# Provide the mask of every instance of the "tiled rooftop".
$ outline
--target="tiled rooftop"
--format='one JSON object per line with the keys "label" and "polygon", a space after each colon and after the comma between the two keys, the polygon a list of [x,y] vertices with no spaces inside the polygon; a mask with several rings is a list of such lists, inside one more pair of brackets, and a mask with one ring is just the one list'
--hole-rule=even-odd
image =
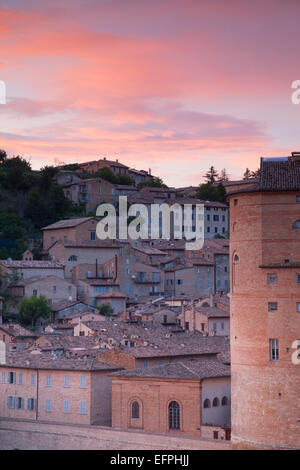
{"label": "tiled rooftop", "polygon": [[111,365],[99,360],[93,355],[86,354],[83,356],[72,356],[68,357],[66,354],[62,353],[28,352],[25,351],[21,352],[6,353],[6,364],[0,364],[0,367],[7,367],[7,365],[18,368],[23,368],[45,370],[70,370],[87,371],[112,370],[121,369],[119,367]]}
{"label": "tiled rooftop", "polygon": [[14,336],[15,337],[25,337],[23,336],[30,337],[34,337],[38,336],[38,335],[18,324],[12,324],[14,323],[8,324],[5,323],[0,325],[0,328],[9,334]]}
{"label": "tiled rooftop", "polygon": [[75,227],[87,221],[94,219],[94,217],[85,217],[81,218],[77,218],[61,220],[49,225],[42,228],[42,230],[47,230],[58,229]]}
{"label": "tiled rooftop", "polygon": [[28,260],[0,260],[0,264],[8,268],[59,268],[63,268],[63,264],[59,262],[55,261],[46,261],[34,260],[30,261]]}
{"label": "tiled rooftop", "polygon": [[217,360],[209,359],[201,359],[197,360],[180,361],[153,367],[122,371],[111,374],[112,377],[130,377],[153,378],[159,378],[192,379],[201,379],[221,377],[230,377],[230,367]]}

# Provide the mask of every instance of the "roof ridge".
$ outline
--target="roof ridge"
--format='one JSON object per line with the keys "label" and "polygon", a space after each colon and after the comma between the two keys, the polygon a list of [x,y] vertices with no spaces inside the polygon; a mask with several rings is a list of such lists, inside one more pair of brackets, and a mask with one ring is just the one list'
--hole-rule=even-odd
{"label": "roof ridge", "polygon": [[187,365],[180,361],[179,362],[180,364],[190,372],[197,377],[200,378],[200,375],[198,374],[187,366]]}

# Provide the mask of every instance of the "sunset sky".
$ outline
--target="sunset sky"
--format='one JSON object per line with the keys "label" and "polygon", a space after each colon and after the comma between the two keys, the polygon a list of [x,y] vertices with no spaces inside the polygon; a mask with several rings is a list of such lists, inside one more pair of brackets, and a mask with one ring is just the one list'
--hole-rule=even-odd
{"label": "sunset sky", "polygon": [[212,164],[219,170],[226,167],[232,179],[241,177],[246,168],[257,169],[260,156],[284,156],[295,150],[299,150],[300,106],[292,103],[292,82],[300,78],[300,0],[61,0],[0,0],[0,79],[7,84],[7,103],[0,106],[0,148],[6,149],[10,155],[19,154],[31,160],[32,166],[37,169],[46,164],[80,162],[106,157],[139,169],[151,169],[153,174],[161,176],[169,186],[195,185],[201,183],[203,174]]}

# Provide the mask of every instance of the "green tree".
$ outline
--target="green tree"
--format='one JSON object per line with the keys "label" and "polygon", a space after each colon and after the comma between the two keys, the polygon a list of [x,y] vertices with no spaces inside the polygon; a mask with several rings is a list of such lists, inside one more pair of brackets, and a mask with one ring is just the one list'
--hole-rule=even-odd
{"label": "green tree", "polygon": [[51,310],[48,299],[45,296],[41,295],[39,297],[33,296],[26,298],[24,298],[20,304],[19,309],[19,320],[21,324],[26,326],[30,325],[33,327],[35,326],[38,319],[40,318],[49,319],[51,312]]}
{"label": "green tree", "polygon": [[119,175],[117,178],[118,184],[123,185],[127,185],[134,186],[135,184],[135,182],[133,178],[132,179],[129,175],[123,174],[125,175]]}
{"label": "green tree", "polygon": [[243,178],[243,179],[247,179],[251,178],[251,172],[249,168],[247,167],[244,173]]}
{"label": "green tree", "polygon": [[221,183],[227,181],[229,181],[229,176],[226,169],[224,167],[221,171],[221,172],[218,178],[218,182]]}
{"label": "green tree", "polygon": [[111,168],[104,167],[102,168],[93,174],[93,177],[98,177],[103,179],[113,184],[117,184],[118,182],[116,175],[109,169]]}
{"label": "green tree", "polygon": [[154,187],[165,188],[167,189],[168,187],[163,181],[160,177],[153,177],[148,181],[142,182],[137,185],[137,188],[140,189],[144,187]]}
{"label": "green tree", "polygon": [[222,184],[214,185],[208,182],[209,183],[200,184],[196,192],[195,198],[200,199],[207,201],[213,201],[225,203],[226,201],[226,191],[223,185]]}
{"label": "green tree", "polygon": [[208,171],[204,174],[204,177],[207,183],[213,184],[216,183],[216,182],[218,178],[218,173],[214,166],[211,166]]}
{"label": "green tree", "polygon": [[5,150],[1,149],[0,150],[0,163],[4,163],[5,162],[7,158],[7,154]]}
{"label": "green tree", "polygon": [[97,307],[98,309],[100,314],[108,317],[112,315],[113,313],[113,309],[109,303],[105,303],[98,306]]}

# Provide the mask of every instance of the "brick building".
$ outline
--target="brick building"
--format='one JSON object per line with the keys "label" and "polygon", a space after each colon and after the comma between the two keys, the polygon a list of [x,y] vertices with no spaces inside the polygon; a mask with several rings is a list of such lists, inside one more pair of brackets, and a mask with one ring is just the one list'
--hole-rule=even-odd
{"label": "brick building", "polygon": [[161,433],[177,433],[183,435],[190,435],[201,436],[202,430],[206,425],[211,426],[223,427],[228,426],[230,419],[230,367],[216,360],[201,360],[181,361],[148,368],[123,371],[111,374],[112,382],[112,426],[123,429],[138,429]]}
{"label": "brick building", "polygon": [[297,341],[300,337],[300,162],[300,154],[294,154],[290,157],[275,159],[261,158],[260,180],[250,182],[231,184],[227,189],[231,215],[230,228],[231,292],[230,297],[231,319],[232,396],[232,441],[235,447],[249,448],[300,448],[300,368],[297,350]]}
{"label": "brick building", "polygon": [[78,357],[70,354],[50,353],[33,352],[7,353],[5,363],[0,363],[0,413],[1,417],[69,423],[84,424],[99,424],[109,426],[111,422],[111,381],[107,374],[120,368],[105,363],[88,354]]}

